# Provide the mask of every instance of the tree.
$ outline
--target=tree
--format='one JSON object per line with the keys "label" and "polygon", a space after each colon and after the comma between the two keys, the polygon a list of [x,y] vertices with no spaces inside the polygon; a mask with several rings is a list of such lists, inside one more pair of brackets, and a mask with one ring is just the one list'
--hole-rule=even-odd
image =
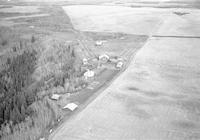
{"label": "tree", "polygon": [[71,56],[75,58],[75,53],[74,48],[71,53]]}
{"label": "tree", "polygon": [[14,123],[20,123],[18,122],[22,121],[22,117],[18,108],[15,104],[14,106],[13,113],[13,117],[16,119],[12,121],[14,121]]}
{"label": "tree", "polygon": [[15,47],[13,47],[13,52],[16,52],[17,50],[17,48]]}
{"label": "tree", "polygon": [[8,40],[7,39],[3,39],[1,43],[2,46],[4,46],[8,44]]}
{"label": "tree", "polygon": [[22,119],[24,120],[25,119],[25,115],[26,111],[24,105],[22,103],[21,109],[20,113],[21,112]]}
{"label": "tree", "polygon": [[21,40],[20,41],[20,49],[24,48],[23,47],[23,44]]}
{"label": "tree", "polygon": [[36,40],[33,34],[31,38],[31,43],[34,43]]}
{"label": "tree", "polygon": [[13,123],[15,120],[14,111],[13,109],[10,113],[10,119]]}
{"label": "tree", "polygon": [[7,120],[9,120],[10,116],[10,112],[9,107],[10,106],[6,105],[4,111],[4,121]]}
{"label": "tree", "polygon": [[11,64],[11,59],[9,58],[7,58],[7,63],[6,61],[7,65],[9,65]]}

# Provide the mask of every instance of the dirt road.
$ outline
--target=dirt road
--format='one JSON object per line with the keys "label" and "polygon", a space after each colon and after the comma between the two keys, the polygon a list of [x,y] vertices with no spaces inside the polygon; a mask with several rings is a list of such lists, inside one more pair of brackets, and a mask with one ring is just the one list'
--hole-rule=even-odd
{"label": "dirt road", "polygon": [[[82,111],[71,120],[67,122],[57,131],[50,136],[50,140],[141,140],[200,140],[200,54],[200,37],[200,17],[200,10],[188,8],[180,8],[164,9],[160,8],[126,9],[122,8],[119,12],[122,16],[116,13],[116,7],[111,9],[112,6],[105,6],[101,7],[95,6],[96,12],[92,6],[83,7],[79,6],[79,14],[72,10],[78,7],[67,7],[66,10],[69,14],[75,27],[80,30],[101,31],[118,32],[127,32],[133,34],[148,34],[150,37],[148,41],[140,51],[136,55],[134,59],[124,73],[123,73],[104,91],[90,104]],[[127,17],[126,22],[121,22],[120,27],[118,22]],[[91,8],[95,11],[89,13],[87,8]],[[80,13],[84,14],[83,18],[77,17]],[[83,20],[90,20],[86,22],[80,22]],[[182,15],[176,13],[186,13]],[[81,12],[81,8],[85,11]],[[102,17],[105,20],[102,22]],[[142,16],[146,13],[146,16]],[[139,15],[141,16],[138,20]]]}

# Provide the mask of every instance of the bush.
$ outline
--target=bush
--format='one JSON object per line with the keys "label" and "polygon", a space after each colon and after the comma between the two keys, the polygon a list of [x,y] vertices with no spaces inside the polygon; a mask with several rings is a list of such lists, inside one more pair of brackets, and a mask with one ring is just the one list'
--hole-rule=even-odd
{"label": "bush", "polygon": [[15,33],[17,32],[12,31],[10,28],[6,27],[1,27],[0,30],[0,49],[4,48],[8,49],[7,48],[12,46],[13,42],[19,40],[18,38],[20,37]]}
{"label": "bush", "polygon": [[1,41],[1,45],[4,46],[6,46],[8,44],[8,40],[5,40],[5,39]]}
{"label": "bush", "polygon": [[36,40],[35,36],[33,34],[31,38],[31,43],[34,43]]}

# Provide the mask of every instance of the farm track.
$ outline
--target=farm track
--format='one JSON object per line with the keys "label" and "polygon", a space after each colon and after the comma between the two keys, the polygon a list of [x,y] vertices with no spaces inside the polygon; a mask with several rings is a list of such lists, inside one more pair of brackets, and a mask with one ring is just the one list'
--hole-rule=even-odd
{"label": "farm track", "polygon": [[78,31],[74,31],[74,32],[77,36],[78,37],[78,41],[82,49],[80,50],[83,50],[84,56],[86,58],[91,58],[96,57],[96,54],[88,47],[86,41],[85,43],[86,38],[84,34]]}

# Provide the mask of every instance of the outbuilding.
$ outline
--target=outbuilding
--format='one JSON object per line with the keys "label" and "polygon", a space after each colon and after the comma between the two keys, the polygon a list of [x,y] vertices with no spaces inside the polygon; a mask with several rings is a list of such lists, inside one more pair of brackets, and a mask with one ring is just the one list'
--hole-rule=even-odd
{"label": "outbuilding", "polygon": [[59,100],[60,96],[61,95],[56,94],[52,94],[51,99],[54,100]]}
{"label": "outbuilding", "polygon": [[96,41],[95,44],[97,46],[102,46],[103,44],[103,42],[101,41]]}
{"label": "outbuilding", "polygon": [[119,61],[116,65],[116,68],[122,68],[123,64],[124,63],[120,61],[120,63]]}
{"label": "outbuilding", "polygon": [[64,109],[68,109],[72,111],[74,111],[78,106],[78,105],[74,103],[70,103],[68,104],[62,108]]}
{"label": "outbuilding", "polygon": [[107,62],[110,58],[108,55],[104,54],[99,56],[99,60],[104,61],[106,61]]}
{"label": "outbuilding", "polygon": [[88,70],[84,73],[84,76],[86,79],[94,77],[95,74],[94,71]]}
{"label": "outbuilding", "polygon": [[82,61],[83,65],[87,65],[88,63],[88,61],[85,57]]}

